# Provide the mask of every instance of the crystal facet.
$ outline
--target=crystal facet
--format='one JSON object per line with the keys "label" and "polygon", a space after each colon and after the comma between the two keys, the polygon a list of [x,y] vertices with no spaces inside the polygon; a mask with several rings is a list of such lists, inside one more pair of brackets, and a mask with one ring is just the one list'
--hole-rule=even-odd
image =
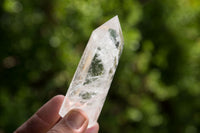
{"label": "crystal facet", "polygon": [[95,124],[98,118],[102,108],[112,81],[115,71],[117,67],[120,56],[122,52],[124,42],[122,32],[119,21],[118,16],[116,16],[111,19],[93,31],[78,66],[72,81],[70,85],[63,103],[59,113],[61,117],[64,117],[66,113],[68,113],[71,109],[76,108],[80,109],[86,112],[88,116],[89,120],[89,127]]}

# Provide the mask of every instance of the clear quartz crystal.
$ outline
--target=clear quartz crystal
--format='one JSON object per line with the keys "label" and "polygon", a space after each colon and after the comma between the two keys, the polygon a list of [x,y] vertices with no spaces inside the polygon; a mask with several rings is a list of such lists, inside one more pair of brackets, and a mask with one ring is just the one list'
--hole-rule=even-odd
{"label": "clear quartz crystal", "polygon": [[88,43],[86,47],[72,81],[70,85],[63,103],[59,113],[62,118],[72,109],[76,108],[85,111],[88,116],[89,120],[89,127],[95,124],[98,118],[102,108],[112,81],[115,71],[117,67],[120,56],[122,52],[124,42],[122,32],[119,21],[118,16],[116,16],[111,19],[93,31]]}

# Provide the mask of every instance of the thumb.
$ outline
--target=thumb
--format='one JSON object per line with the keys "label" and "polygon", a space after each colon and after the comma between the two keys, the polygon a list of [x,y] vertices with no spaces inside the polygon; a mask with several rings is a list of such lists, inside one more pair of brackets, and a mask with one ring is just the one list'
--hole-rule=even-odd
{"label": "thumb", "polygon": [[75,110],[72,110],[62,119],[51,129],[47,132],[50,133],[84,133],[86,131],[88,124],[88,118],[86,114],[82,111],[78,109],[73,109]]}

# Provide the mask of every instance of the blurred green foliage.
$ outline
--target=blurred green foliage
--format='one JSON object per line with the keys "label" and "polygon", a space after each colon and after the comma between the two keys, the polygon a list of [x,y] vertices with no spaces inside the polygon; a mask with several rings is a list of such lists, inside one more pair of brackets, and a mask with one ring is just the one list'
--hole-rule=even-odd
{"label": "blurred green foliage", "polygon": [[121,0],[57,0],[1,0],[0,3],[0,114],[0,133],[4,133],[11,132],[26,120],[41,106],[53,96],[59,94],[65,94],[79,61],[92,30],[96,28],[112,17],[118,14],[120,19],[124,37],[125,45],[116,74],[102,112],[99,119],[100,127],[100,133],[164,133],[196,133],[200,132],[200,40],[200,0],[194,0]]}

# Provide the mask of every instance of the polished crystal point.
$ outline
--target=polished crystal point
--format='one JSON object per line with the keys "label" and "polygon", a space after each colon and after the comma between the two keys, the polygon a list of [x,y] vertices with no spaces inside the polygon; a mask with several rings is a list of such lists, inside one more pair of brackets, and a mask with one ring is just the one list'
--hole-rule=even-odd
{"label": "polished crystal point", "polygon": [[117,67],[120,56],[121,55],[124,43],[122,32],[119,20],[117,15],[93,31],[78,66],[72,81],[70,85],[63,103],[61,108],[59,114],[63,117],[72,109],[76,108],[85,111],[88,116],[89,120],[89,127],[95,124],[98,118],[102,108],[112,81],[115,72]]}

